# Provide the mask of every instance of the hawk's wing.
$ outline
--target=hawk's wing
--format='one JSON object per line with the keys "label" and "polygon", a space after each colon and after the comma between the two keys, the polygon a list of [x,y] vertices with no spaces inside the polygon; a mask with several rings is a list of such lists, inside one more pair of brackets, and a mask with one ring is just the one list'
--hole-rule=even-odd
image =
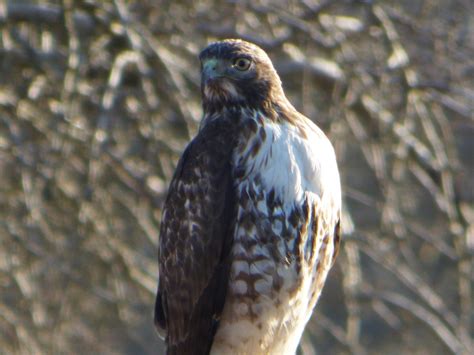
{"label": "hawk's wing", "polygon": [[342,230],[341,229],[341,218],[339,215],[339,218],[337,222],[335,227],[333,240],[334,246],[334,250],[332,258],[332,266],[334,266],[335,261],[338,254],[339,254],[341,239]]}
{"label": "hawk's wing", "polygon": [[165,330],[168,349],[167,354],[207,354],[210,350],[224,304],[228,282],[230,262],[230,251],[232,243],[232,227],[235,217],[235,194],[231,174],[231,157],[235,132],[227,120],[218,119],[204,126],[197,137],[190,143],[181,158],[170,186],[163,212],[163,217],[160,232],[159,257],[159,285],[155,309],[155,325]]}

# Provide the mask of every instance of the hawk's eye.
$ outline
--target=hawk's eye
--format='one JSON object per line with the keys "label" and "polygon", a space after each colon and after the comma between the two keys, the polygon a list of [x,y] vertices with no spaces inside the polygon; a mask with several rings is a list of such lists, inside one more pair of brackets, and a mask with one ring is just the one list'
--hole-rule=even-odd
{"label": "hawk's eye", "polygon": [[251,64],[251,60],[246,58],[240,57],[241,58],[236,58],[233,62],[233,67],[241,71],[245,71],[249,69]]}

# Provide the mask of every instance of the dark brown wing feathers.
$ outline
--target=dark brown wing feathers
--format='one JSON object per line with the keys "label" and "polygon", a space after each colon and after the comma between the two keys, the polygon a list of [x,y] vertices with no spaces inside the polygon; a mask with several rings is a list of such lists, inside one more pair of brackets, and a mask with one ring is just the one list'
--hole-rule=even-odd
{"label": "dark brown wing feathers", "polygon": [[209,353],[225,300],[230,265],[229,254],[232,244],[231,230],[235,216],[235,193],[231,173],[231,157],[235,133],[232,119],[221,118],[207,124],[188,146],[179,163],[166,200],[160,234],[159,266],[160,270],[159,286],[155,309],[155,324],[166,331],[167,354],[193,354],[200,355]]}
{"label": "dark brown wing feathers", "polygon": [[333,266],[339,253],[341,240],[341,233],[342,235],[341,226],[341,220],[340,217],[337,223],[336,223],[333,240],[334,245],[334,249],[332,262],[332,266]]}

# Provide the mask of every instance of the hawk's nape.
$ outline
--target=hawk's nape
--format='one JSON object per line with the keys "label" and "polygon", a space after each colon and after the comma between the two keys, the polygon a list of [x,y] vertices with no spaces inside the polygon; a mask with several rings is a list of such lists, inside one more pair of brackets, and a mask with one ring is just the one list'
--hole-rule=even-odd
{"label": "hawk's nape", "polygon": [[279,77],[264,50],[248,42],[237,40],[226,40],[211,44],[201,52],[203,109],[204,115],[199,132],[183,153],[170,186],[163,211],[159,249],[159,281],[155,312],[155,323],[165,336],[168,354],[294,354],[339,249],[341,197],[339,175],[333,147],[322,131],[311,121],[296,111],[286,98]]}

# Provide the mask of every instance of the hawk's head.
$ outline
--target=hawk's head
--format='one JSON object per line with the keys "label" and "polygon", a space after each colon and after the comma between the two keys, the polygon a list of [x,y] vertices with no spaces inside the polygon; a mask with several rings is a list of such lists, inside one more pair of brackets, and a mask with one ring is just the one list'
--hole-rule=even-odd
{"label": "hawk's head", "polygon": [[230,39],[212,43],[202,51],[199,57],[201,61],[202,79],[201,83],[204,109],[217,109],[224,106],[238,105],[252,107],[262,107],[266,102],[279,100],[284,96],[280,79],[274,68],[268,55],[259,47],[251,43],[240,40]]}

